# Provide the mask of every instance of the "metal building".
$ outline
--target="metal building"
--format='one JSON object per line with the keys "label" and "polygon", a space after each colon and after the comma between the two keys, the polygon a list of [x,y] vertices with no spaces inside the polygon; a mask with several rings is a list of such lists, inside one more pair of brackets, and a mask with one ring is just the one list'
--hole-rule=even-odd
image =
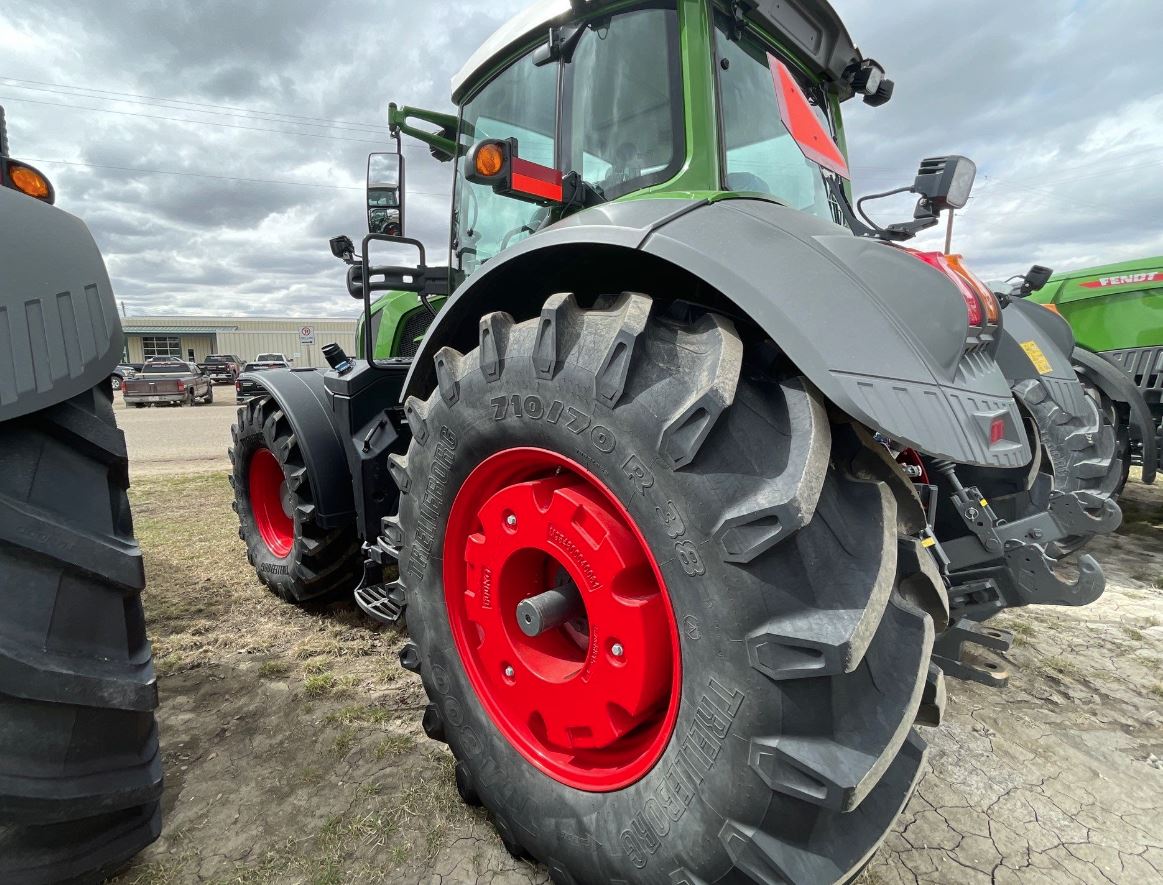
{"label": "metal building", "polygon": [[131,317],[121,318],[126,335],[126,363],[140,363],[153,356],[171,356],[203,362],[209,354],[233,354],[245,360],[253,360],[259,353],[280,352],[292,359],[297,367],[326,367],[321,351],[324,345],[335,341],[352,355],[356,349],[356,318],[203,317],[173,316]]}

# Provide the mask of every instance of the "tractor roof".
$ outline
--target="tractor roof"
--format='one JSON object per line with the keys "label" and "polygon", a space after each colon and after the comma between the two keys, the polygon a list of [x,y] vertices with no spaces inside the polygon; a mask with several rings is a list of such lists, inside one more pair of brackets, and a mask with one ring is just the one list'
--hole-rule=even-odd
{"label": "tractor roof", "polygon": [[[839,16],[827,0],[745,0],[746,15],[760,27],[778,38],[818,77],[840,83],[849,64],[862,58]],[[554,25],[565,22],[576,15],[607,4],[611,0],[538,0],[534,4],[510,19],[478,48],[452,80],[452,100],[459,104],[468,87],[524,44]]]}

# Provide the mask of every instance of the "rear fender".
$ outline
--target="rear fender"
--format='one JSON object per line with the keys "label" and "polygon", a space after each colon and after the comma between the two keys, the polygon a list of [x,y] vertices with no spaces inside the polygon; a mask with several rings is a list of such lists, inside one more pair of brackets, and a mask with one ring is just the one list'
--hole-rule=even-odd
{"label": "rear fender", "polygon": [[66,400],[106,380],[121,359],[124,339],[112,288],[103,260],[86,225],[73,215],[9,189],[0,188],[0,420],[15,418]]}
{"label": "rear fender", "polygon": [[[984,466],[1017,467],[1030,461],[1029,441],[1006,379],[987,352],[963,358],[967,315],[959,293],[940,273],[898,249],[853,236],[848,230],[769,201],[753,199],[703,200],[652,199],[606,204],[569,217],[492,259],[453,294],[424,339],[405,386],[405,395],[426,396],[434,384],[433,355],[446,344],[466,349],[475,345],[479,317],[501,309],[521,320],[537,314],[546,296],[568,290],[583,296],[634,288],[661,300],[691,301],[732,317],[746,334],[770,338],[831,403],[858,421],[931,455]],[[1000,417],[1004,427],[1002,439],[990,442],[991,423]]]}
{"label": "rear fender", "polygon": [[1132,428],[1141,436],[1143,451],[1142,483],[1150,484],[1154,483],[1157,471],[1157,446],[1155,425],[1150,409],[1141,392],[1134,382],[1122,369],[1099,354],[1077,344],[1071,356],[1092,383],[1099,387],[1110,399],[1128,406]]}
{"label": "rear fender", "polygon": [[315,520],[322,528],[332,528],[349,523],[355,515],[355,505],[346,449],[338,429],[333,423],[324,382],[324,373],[314,369],[277,369],[245,375],[272,397],[286,416],[302,452],[315,504]]}

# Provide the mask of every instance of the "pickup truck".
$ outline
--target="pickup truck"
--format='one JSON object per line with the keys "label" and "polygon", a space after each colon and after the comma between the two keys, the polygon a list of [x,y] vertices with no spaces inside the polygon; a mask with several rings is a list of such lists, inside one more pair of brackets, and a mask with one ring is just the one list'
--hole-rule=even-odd
{"label": "pickup truck", "polygon": [[245,403],[257,396],[262,396],[266,392],[258,383],[247,376],[259,372],[275,369],[289,369],[291,365],[287,361],[270,360],[270,361],[246,363],[243,368],[243,372],[235,382],[236,396],[236,402],[240,405]]}
{"label": "pickup truck", "polygon": [[147,360],[140,375],[123,383],[122,389],[125,403],[140,408],[162,403],[181,406],[187,404],[211,403],[213,399],[213,382],[197,365],[174,359],[156,359]]}
{"label": "pickup truck", "polygon": [[236,355],[226,354],[210,354],[205,361],[196,365],[214,382],[234,383],[241,371],[244,361]]}

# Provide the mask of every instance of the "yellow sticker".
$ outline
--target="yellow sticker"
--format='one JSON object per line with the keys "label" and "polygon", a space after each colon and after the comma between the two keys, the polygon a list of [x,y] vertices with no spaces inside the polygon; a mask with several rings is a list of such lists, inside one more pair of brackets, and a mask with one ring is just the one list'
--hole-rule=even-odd
{"label": "yellow sticker", "polygon": [[922,540],[922,547],[926,548],[934,546],[936,542],[935,538],[927,537]]}
{"label": "yellow sticker", "polygon": [[979,501],[981,507],[987,507],[988,503],[987,499],[983,498]]}
{"label": "yellow sticker", "polygon": [[1035,341],[1031,340],[1022,342],[1020,345],[1040,374],[1046,375],[1052,373],[1052,367],[1042,351]]}

